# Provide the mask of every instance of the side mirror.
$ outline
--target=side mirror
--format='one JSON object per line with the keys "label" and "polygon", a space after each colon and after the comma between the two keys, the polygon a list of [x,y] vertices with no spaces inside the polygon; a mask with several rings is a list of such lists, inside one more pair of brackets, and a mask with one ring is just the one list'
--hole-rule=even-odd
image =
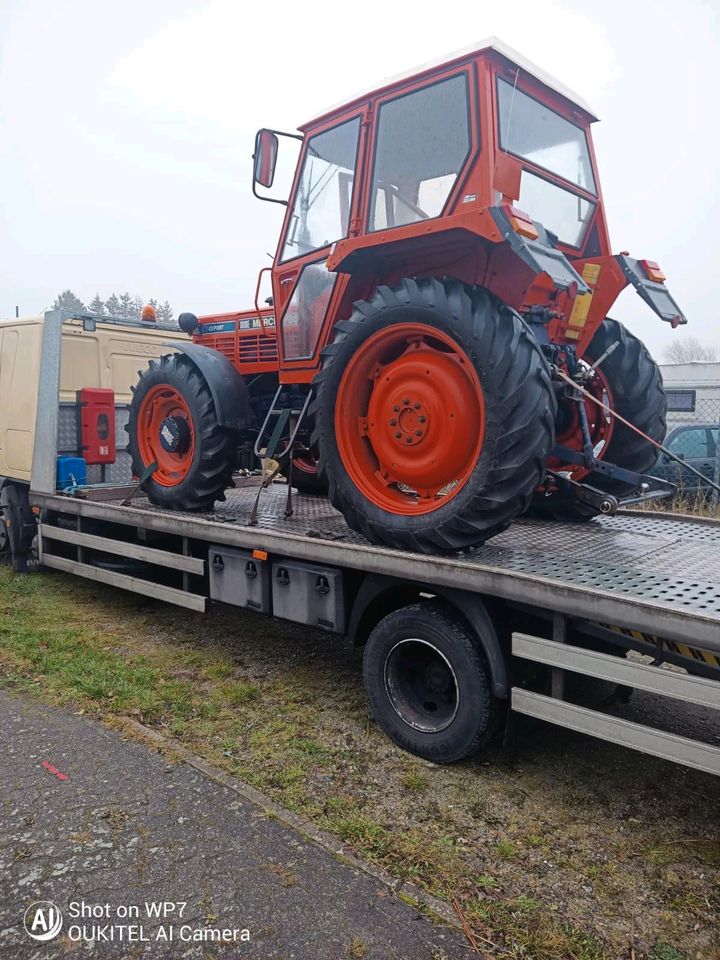
{"label": "side mirror", "polygon": [[253,176],[255,183],[266,188],[270,188],[274,181],[279,142],[277,136],[272,132],[266,129],[262,129],[257,132],[255,144]]}

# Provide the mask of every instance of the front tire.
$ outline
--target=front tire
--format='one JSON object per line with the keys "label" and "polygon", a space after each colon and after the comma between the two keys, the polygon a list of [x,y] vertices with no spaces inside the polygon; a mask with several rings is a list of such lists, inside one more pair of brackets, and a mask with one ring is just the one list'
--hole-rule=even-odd
{"label": "front tire", "polygon": [[477,753],[492,737],[497,730],[498,703],[493,696],[490,672],[479,640],[464,619],[444,602],[432,601],[404,607],[383,618],[370,634],[365,647],[363,663],[364,685],[374,717],[389,737],[405,750],[437,763],[455,762]]}
{"label": "front tire", "polygon": [[534,490],[543,481],[546,460],[554,441],[555,400],[548,369],[536,339],[520,317],[482,288],[469,288],[454,280],[406,279],[394,287],[380,286],[370,302],[357,302],[349,319],[336,324],[334,341],[322,352],[322,368],[314,382],[312,447],[318,450],[321,476],[327,480],[330,501],[342,512],[349,526],[372,542],[426,553],[449,552],[474,548],[509,526],[514,518],[527,510]]}
{"label": "front tire", "polygon": [[[327,481],[320,476],[317,461],[309,450],[300,450],[293,456],[291,483],[302,494],[319,495],[323,496],[327,494]],[[285,458],[282,462],[282,470],[285,477],[289,468],[289,458]]]}
{"label": "front tire", "polygon": [[237,434],[219,425],[211,392],[204,378],[188,358],[180,354],[164,356],[160,362],[151,361],[149,370],[143,374],[134,392],[127,426],[133,474],[140,477],[153,462],[158,466],[142,486],[152,503],[166,508],[197,511],[211,509],[217,500],[225,500],[224,491],[230,486],[237,459]]}

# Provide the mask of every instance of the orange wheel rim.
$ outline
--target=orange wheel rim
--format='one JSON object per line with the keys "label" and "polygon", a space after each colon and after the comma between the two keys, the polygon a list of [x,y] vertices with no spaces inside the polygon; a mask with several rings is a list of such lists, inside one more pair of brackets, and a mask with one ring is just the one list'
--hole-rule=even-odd
{"label": "orange wheel rim", "polygon": [[481,384],[471,360],[452,337],[429,325],[402,322],[378,331],[362,344],[347,364],[338,389],[335,416],[335,430],[339,452],[348,475],[359,491],[376,506],[395,514],[412,515],[431,513],[456,496],[467,482],[479,458],[485,435],[485,402]]}
{"label": "orange wheel rim", "polygon": [[170,487],[178,485],[187,475],[192,465],[195,452],[195,434],[191,412],[181,393],[169,385],[157,385],[149,390],[142,400],[139,410],[137,432],[140,455],[145,466],[155,462],[157,467],[152,476],[159,485]]}
{"label": "orange wheel rim", "polygon": [[[584,396],[582,400],[585,408],[592,445],[597,459],[603,459],[608,447],[613,433],[614,419],[596,403]],[[583,451],[583,440],[581,424],[576,402],[568,402],[565,407],[565,421],[557,432],[555,441],[556,445],[568,447],[579,452]],[[595,377],[586,385],[586,389],[607,406],[614,409],[612,396],[608,382],[601,370],[595,370]],[[548,461],[548,468],[556,472],[569,473],[574,480],[578,481],[588,476],[591,471],[579,465],[563,463],[559,457],[551,457]]]}

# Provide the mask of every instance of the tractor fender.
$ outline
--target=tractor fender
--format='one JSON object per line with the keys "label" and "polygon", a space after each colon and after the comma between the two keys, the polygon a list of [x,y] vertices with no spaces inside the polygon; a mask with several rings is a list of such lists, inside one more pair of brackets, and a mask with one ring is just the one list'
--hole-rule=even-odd
{"label": "tractor fender", "polygon": [[[377,622],[385,616],[404,606],[417,602],[424,586],[392,578],[370,574],[364,578],[355,596],[346,635],[355,646],[363,645]],[[486,605],[481,597],[461,590],[439,588],[428,585],[427,592],[447,601],[463,616],[479,640],[488,663],[494,697],[507,700],[509,693],[508,666],[497,631],[488,612]]]}
{"label": "tractor fender", "polygon": [[195,343],[179,342],[168,342],[163,345],[169,347],[185,356],[196,368],[206,381],[215,405],[216,416],[219,424],[226,428],[239,431],[256,425],[254,412],[250,402],[249,392],[244,379],[229,360],[222,354],[215,350]]}

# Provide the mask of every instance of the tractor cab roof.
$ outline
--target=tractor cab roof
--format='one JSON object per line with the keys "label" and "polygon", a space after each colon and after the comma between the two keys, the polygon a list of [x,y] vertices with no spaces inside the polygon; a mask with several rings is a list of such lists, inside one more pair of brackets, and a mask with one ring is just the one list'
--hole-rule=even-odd
{"label": "tractor cab roof", "polygon": [[335,104],[298,128],[303,132],[359,103],[389,92],[396,86],[400,86],[408,80],[430,75],[439,69],[467,62],[477,58],[482,54],[495,54],[511,66],[530,75],[538,82],[555,93],[560,95],[574,107],[582,111],[590,122],[597,120],[597,115],[584,99],[499,39],[495,37],[490,37],[411,70],[387,79],[385,83],[369,91],[364,91],[339,104]]}

